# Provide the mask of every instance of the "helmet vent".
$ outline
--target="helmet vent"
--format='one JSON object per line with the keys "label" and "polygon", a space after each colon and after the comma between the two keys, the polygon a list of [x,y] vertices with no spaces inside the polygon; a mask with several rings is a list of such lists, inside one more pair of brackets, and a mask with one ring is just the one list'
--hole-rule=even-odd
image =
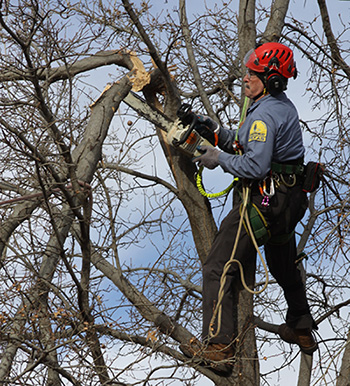
{"label": "helmet vent", "polygon": [[274,67],[274,68],[278,68],[280,67],[280,63],[277,57],[275,56],[273,56],[270,60],[268,64],[269,68]]}

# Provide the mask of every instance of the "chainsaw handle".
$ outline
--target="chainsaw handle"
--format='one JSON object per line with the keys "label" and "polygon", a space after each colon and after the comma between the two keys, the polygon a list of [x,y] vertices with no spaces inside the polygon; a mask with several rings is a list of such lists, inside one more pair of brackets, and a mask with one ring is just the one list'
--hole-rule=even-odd
{"label": "chainsaw handle", "polygon": [[188,125],[190,123],[189,119],[193,114],[191,105],[187,103],[183,103],[177,111],[177,115],[178,117],[184,125]]}
{"label": "chainsaw handle", "polygon": [[179,146],[186,142],[186,141],[190,135],[194,128],[198,120],[198,118],[196,114],[192,113],[192,121],[189,126],[189,127],[184,134],[180,140],[177,140],[175,137],[172,142],[175,147]]}

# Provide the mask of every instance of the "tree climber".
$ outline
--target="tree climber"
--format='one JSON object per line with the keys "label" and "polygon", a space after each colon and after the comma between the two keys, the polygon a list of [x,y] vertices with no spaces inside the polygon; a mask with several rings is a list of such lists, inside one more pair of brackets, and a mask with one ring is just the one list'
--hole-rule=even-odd
{"label": "tree climber", "polygon": [[[232,264],[227,273],[220,321],[211,322],[218,298],[218,294],[223,267],[230,258],[238,228],[242,198],[242,185],[248,185],[250,189],[250,202],[256,205],[266,220],[271,237],[264,245],[266,260],[271,273],[283,290],[288,307],[285,324],[279,326],[278,333],[285,342],[298,344],[303,353],[312,354],[318,347],[311,330],[318,329],[311,315],[302,279],[296,263],[297,253],[294,229],[306,212],[308,201],[306,194],[302,189],[303,177],[304,148],[297,110],[284,92],[287,88],[288,78],[296,78],[297,72],[292,51],[283,44],[271,42],[263,44],[248,52],[244,60],[247,72],[243,79],[245,95],[253,102],[247,111],[246,119],[235,135],[235,131],[225,129],[207,117],[200,117],[196,130],[209,139],[217,135],[218,145],[221,151],[215,147],[205,146],[201,149],[204,153],[193,161],[212,170],[220,165],[224,171],[240,179],[233,193],[233,207],[221,224],[203,268],[203,344],[195,340],[181,346],[184,353],[191,356],[198,355],[205,360],[217,362],[234,357],[234,341],[237,334],[234,325],[234,310],[236,296],[233,283],[239,279],[237,264]],[[256,250],[246,229],[242,228],[234,258],[243,264],[256,258]],[[236,154],[237,147],[242,149],[242,155]],[[211,334],[219,328],[219,334]]]}

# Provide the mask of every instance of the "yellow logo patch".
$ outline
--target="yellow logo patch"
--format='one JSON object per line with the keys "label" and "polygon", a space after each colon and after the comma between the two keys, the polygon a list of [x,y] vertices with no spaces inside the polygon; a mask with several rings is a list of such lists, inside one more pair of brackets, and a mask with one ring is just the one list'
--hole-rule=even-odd
{"label": "yellow logo patch", "polygon": [[257,121],[254,121],[250,129],[248,142],[255,141],[264,142],[266,141],[267,133],[267,129],[266,125],[263,121],[259,120],[255,120]]}

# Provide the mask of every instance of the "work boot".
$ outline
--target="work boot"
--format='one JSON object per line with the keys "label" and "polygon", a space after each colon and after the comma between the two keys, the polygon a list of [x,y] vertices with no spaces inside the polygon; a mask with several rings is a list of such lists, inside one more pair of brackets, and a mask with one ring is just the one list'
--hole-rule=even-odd
{"label": "work boot", "polygon": [[287,324],[281,324],[278,329],[278,333],[283,340],[288,343],[295,344],[299,345],[301,351],[305,353],[310,355],[318,349],[318,345],[313,336],[310,329],[294,329],[287,326]]}
{"label": "work boot", "polygon": [[227,374],[231,372],[234,359],[234,354],[235,352],[232,344],[230,345],[219,343],[209,343],[208,345],[202,344],[198,339],[192,338],[188,344],[181,344],[180,347],[181,351],[188,357],[198,359],[200,363],[208,364],[214,371]]}

